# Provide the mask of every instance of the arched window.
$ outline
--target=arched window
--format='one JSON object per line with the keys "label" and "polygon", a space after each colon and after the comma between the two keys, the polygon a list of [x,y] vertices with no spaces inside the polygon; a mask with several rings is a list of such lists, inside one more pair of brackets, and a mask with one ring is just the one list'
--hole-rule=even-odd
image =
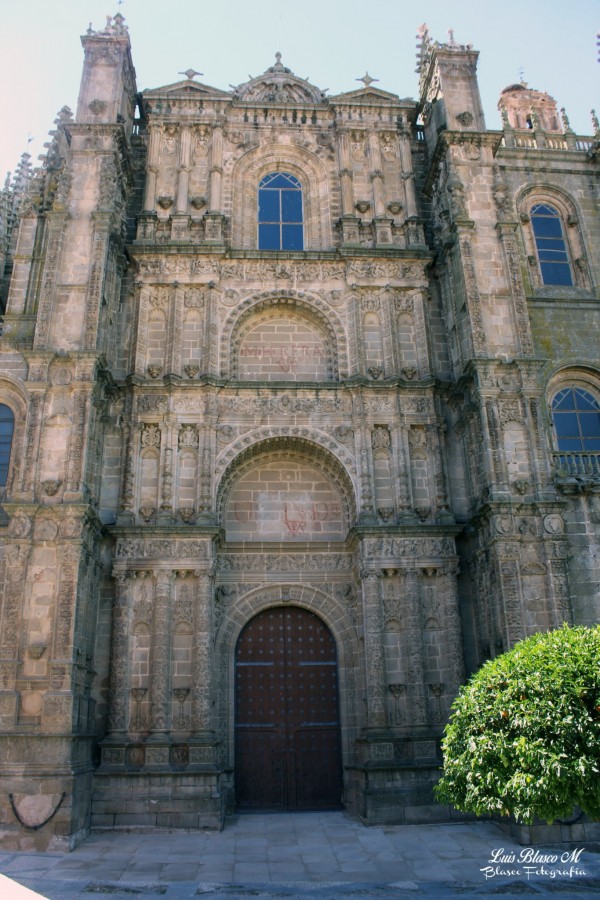
{"label": "arched window", "polygon": [[531,209],[530,214],[543,285],[552,285],[573,286],[573,281],[571,268],[559,212],[553,207],[546,203],[537,203]]}
{"label": "arched window", "polygon": [[5,486],[8,479],[9,465],[13,438],[14,426],[14,415],[11,409],[4,404],[0,404],[0,486]]}
{"label": "arched window", "polygon": [[552,414],[556,433],[557,449],[564,452],[600,452],[600,403],[590,392],[580,387],[572,386],[563,388],[554,397],[552,401]]}
{"label": "arched window", "polygon": [[301,182],[289,173],[278,172],[269,174],[260,181],[258,192],[258,250],[287,250],[292,251],[304,249],[303,228],[303,206]]}

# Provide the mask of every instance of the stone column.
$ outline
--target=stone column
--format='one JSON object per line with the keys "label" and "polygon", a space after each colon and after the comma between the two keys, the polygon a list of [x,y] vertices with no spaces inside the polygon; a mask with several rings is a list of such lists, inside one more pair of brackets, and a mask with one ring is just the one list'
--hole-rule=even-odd
{"label": "stone column", "polygon": [[47,217],[46,240],[46,252],[44,269],[41,275],[41,284],[36,325],[33,345],[35,349],[46,349],[49,332],[56,286],[62,254],[63,242],[66,230],[67,214],[64,210],[51,212]]}
{"label": "stone column", "polygon": [[187,214],[188,210],[189,169],[190,161],[191,136],[189,127],[184,127],[181,132],[180,149],[180,162],[178,170],[177,196],[176,199],[176,214]]}
{"label": "stone column", "polygon": [[193,652],[192,718],[192,730],[196,732],[210,730],[212,725],[211,716],[212,680],[213,660],[211,635],[212,631],[213,581],[211,571],[198,570],[194,573],[197,580],[194,625]]}
{"label": "stone column", "polygon": [[159,426],[161,431],[161,467],[160,490],[160,504],[157,517],[157,522],[167,524],[173,522],[173,492],[174,470],[174,451],[177,445],[177,438],[178,434],[176,425],[171,416],[165,416],[165,422]]}
{"label": "stone column", "polygon": [[204,217],[205,233],[205,244],[222,244],[223,240],[222,188],[223,162],[223,130],[221,122],[217,122],[213,129],[211,147],[209,196],[209,208]]}
{"label": "stone column", "polygon": [[376,219],[384,216],[385,210],[383,183],[383,174],[381,170],[377,169],[370,173],[370,177],[372,182],[373,188],[374,210]]}
{"label": "stone column", "polygon": [[413,508],[410,486],[410,458],[407,429],[403,427],[392,437],[395,442],[395,449],[392,455],[392,464],[396,482],[399,513],[398,524],[412,524],[417,521]]}
{"label": "stone column", "polygon": [[[92,212],[93,235],[92,240],[91,261],[86,296],[86,306],[84,330],[84,349],[95,350],[98,344],[98,331],[100,319],[100,313],[110,238],[112,215],[108,208],[114,206],[117,187],[111,182],[111,195],[99,200],[106,208]],[[108,169],[114,176],[114,163]]]}
{"label": "stone column", "polygon": [[129,524],[133,523],[135,515],[135,458],[139,445],[140,424],[132,424],[126,430],[124,438],[125,447],[121,491],[120,511],[117,518],[117,524]]}
{"label": "stone column", "polygon": [[388,725],[387,714],[387,684],[385,660],[385,649],[383,643],[383,615],[380,580],[382,572],[364,569],[361,573],[364,617],[367,696],[367,723],[369,728],[384,728]]}
{"label": "stone column", "polygon": [[167,374],[174,374],[181,377],[182,365],[183,343],[183,325],[185,294],[185,290],[176,282],[173,286],[171,293],[169,316],[169,326],[171,335],[171,339],[168,343],[165,356],[165,370]]}
{"label": "stone column", "polygon": [[342,212],[341,224],[342,232],[342,244],[347,245],[358,245],[360,242],[359,238],[358,219],[355,213],[354,204],[353,177],[348,140],[348,134],[344,131],[340,131],[338,139],[338,153],[339,173],[341,190]]}
{"label": "stone column", "polygon": [[45,388],[33,391],[29,388],[29,404],[21,469],[22,474],[21,483],[22,492],[29,495],[32,500],[37,473],[37,466],[42,420],[42,412],[45,392]]}
{"label": "stone column", "polygon": [[209,212],[221,213],[221,197],[222,175],[223,153],[223,130],[221,125],[218,124],[213,128],[211,150],[210,186],[209,199]]}
{"label": "stone column", "polygon": [[[29,542],[17,543],[9,542],[6,547],[6,579],[4,585],[3,603],[0,607],[0,727],[5,731],[12,730],[16,724],[18,704],[18,693],[16,689],[16,679],[20,665],[18,657],[22,626],[22,610],[23,586],[25,582],[31,546]],[[20,514],[13,517],[9,526],[9,534],[25,537],[29,535],[32,525],[30,517]]]}
{"label": "stone column", "polygon": [[496,500],[499,492],[509,493],[507,473],[504,464],[504,455],[500,452],[501,437],[497,411],[493,400],[487,399],[481,408],[481,426],[486,463],[486,476],[489,481],[490,494]]}
{"label": "stone column", "polygon": [[170,657],[171,635],[170,623],[171,615],[171,597],[173,572],[162,572],[155,573],[155,588],[151,653],[151,707],[150,711],[151,729],[154,736],[158,738],[168,732],[170,705]]}
{"label": "stone column", "polygon": [[435,425],[425,426],[429,432],[429,438],[431,449],[434,474],[435,488],[435,503],[437,510],[437,519],[439,524],[454,524],[454,518],[449,508],[447,492],[446,488],[447,480],[444,465],[444,456],[442,452],[442,443],[445,432],[445,423],[440,421]]}
{"label": "stone column", "polygon": [[361,489],[359,519],[364,523],[377,523],[374,505],[374,486],[370,431],[367,427],[362,428],[356,423],[357,454],[360,460],[359,474]]}
{"label": "stone column", "polygon": [[399,134],[399,141],[402,177],[404,186],[405,207],[407,219],[415,219],[418,215],[415,193],[411,151],[409,134],[404,131]]}
{"label": "stone column", "polygon": [[441,648],[446,664],[449,696],[454,696],[464,680],[464,671],[462,631],[458,601],[458,588],[457,584],[458,566],[455,562],[447,562],[437,573],[437,590],[442,602],[442,610],[443,644]]}
{"label": "stone column", "polygon": [[415,335],[417,354],[417,360],[420,378],[430,376],[431,368],[428,340],[428,331],[427,320],[425,312],[425,306],[427,294],[424,290],[416,290],[412,295]]}
{"label": "stone column", "polygon": [[481,300],[472,244],[472,235],[474,231],[474,223],[464,222],[456,227],[458,236],[464,287],[464,298],[469,317],[470,333],[465,336],[469,342],[473,356],[483,358],[489,356],[481,306]]}
{"label": "stone column", "polygon": [[126,735],[128,722],[128,690],[129,626],[130,613],[129,592],[130,572],[114,570],[113,575],[115,582],[115,593],[112,611],[110,677],[109,736]]}
{"label": "stone column", "polygon": [[87,433],[87,426],[89,422],[89,400],[88,391],[75,391],[73,399],[73,423],[69,441],[68,457],[66,469],[65,501],[76,501],[81,499],[83,488],[83,481],[85,476],[84,467],[85,454],[84,449]]}
{"label": "stone column", "polygon": [[350,155],[348,143],[348,134],[344,131],[340,131],[338,139],[338,159],[340,170],[339,172],[341,183],[342,216],[350,216],[354,215],[354,204]]}
{"label": "stone column", "polygon": [[517,558],[518,554],[518,545],[511,543],[506,543],[498,548],[500,579],[500,600],[503,616],[505,649],[510,649],[519,641],[527,636],[527,632],[524,619],[519,562]]}
{"label": "stone column", "polygon": [[521,272],[520,257],[518,239],[519,225],[515,223],[509,223],[499,222],[496,226],[507,264],[513,307],[514,319],[521,356],[534,356],[534,351],[527,301]]}
{"label": "stone column", "polygon": [[418,574],[416,569],[406,569],[404,580],[405,593],[404,604],[406,619],[406,640],[409,720],[414,724],[425,724],[427,708],[424,680],[423,653],[421,635],[422,631],[421,624]]}
{"label": "stone column", "polygon": [[150,132],[148,155],[148,163],[144,202],[144,212],[155,212],[156,185],[158,169],[160,142],[160,132],[155,126]]}

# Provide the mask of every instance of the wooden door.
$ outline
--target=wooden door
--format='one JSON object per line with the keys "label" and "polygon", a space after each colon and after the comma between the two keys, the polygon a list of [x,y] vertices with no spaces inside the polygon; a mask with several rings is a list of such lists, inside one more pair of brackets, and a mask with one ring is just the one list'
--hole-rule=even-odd
{"label": "wooden door", "polygon": [[314,614],[298,607],[286,606],[266,610],[250,621],[241,634],[236,648],[235,759],[236,800],[239,807],[283,809],[307,809],[330,808],[340,805],[342,792],[336,649],[333,637],[326,625]]}

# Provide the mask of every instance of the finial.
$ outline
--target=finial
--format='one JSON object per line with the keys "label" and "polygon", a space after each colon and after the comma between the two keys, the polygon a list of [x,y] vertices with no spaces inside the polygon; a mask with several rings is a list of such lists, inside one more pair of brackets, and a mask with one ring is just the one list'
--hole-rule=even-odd
{"label": "finial", "polygon": [[379,79],[371,77],[367,70],[364,76],[360,78],[356,78],[355,80],[363,82],[365,88],[367,88],[374,82],[378,82]]}
{"label": "finial", "polygon": [[190,81],[194,80],[195,76],[201,76],[205,74],[190,68],[186,69],[188,70],[178,72],[178,74],[182,74],[186,76]]}
{"label": "finial", "polygon": [[519,83],[524,86],[526,86],[526,83],[524,79],[524,67],[520,65],[519,70]]}
{"label": "finial", "polygon": [[592,126],[594,130],[594,136],[600,135],[600,122],[597,115],[596,116],[596,112],[593,108],[591,111],[591,116]]}
{"label": "finial", "polygon": [[450,45],[454,45],[455,43],[454,34],[454,30],[455,29],[451,28],[448,31],[449,41]]}
{"label": "finial", "polygon": [[564,107],[560,109],[561,119],[563,127],[564,132],[570,132],[572,131],[569,120]]}

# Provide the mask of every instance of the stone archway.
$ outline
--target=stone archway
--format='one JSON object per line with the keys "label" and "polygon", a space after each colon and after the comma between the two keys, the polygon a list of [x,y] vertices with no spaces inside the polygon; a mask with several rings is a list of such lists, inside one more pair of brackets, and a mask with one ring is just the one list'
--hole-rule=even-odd
{"label": "stone archway", "polygon": [[330,452],[306,440],[295,437],[284,436],[257,442],[234,458],[222,476],[217,505],[219,520],[225,527],[227,540],[244,541],[343,541],[355,520],[356,508],[353,485],[345,469]]}

